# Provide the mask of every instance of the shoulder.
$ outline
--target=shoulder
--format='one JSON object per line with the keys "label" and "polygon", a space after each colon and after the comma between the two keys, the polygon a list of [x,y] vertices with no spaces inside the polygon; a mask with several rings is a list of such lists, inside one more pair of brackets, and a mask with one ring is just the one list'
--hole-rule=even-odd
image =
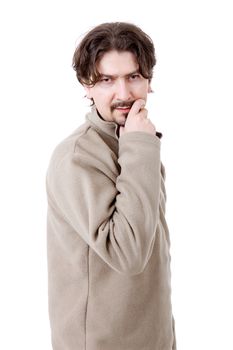
{"label": "shoulder", "polygon": [[49,167],[53,166],[55,167],[59,167],[59,165],[63,158],[66,157],[74,152],[75,146],[79,138],[86,134],[86,133],[88,129],[88,123],[84,123],[76,129],[69,135],[63,139],[57,144],[52,152],[49,163]]}
{"label": "shoulder", "polygon": [[50,160],[48,169],[53,169],[54,170],[64,166],[71,162],[79,163],[80,164],[85,163],[91,160],[93,162],[102,161],[106,162],[108,157],[112,158],[116,161],[116,156],[111,151],[103,138],[99,132],[87,121],[79,127],[72,133],[67,137],[62,140],[55,148],[52,153]]}
{"label": "shoulder", "polygon": [[74,131],[74,132],[57,145],[52,154],[46,174],[46,180],[48,191],[52,193],[55,185],[53,184],[58,183],[57,187],[61,187],[61,184],[68,186],[74,183],[74,178],[77,183],[86,178],[95,176],[95,180],[99,176],[107,176],[111,181],[115,182],[116,178],[119,174],[120,169],[117,160],[117,155],[110,151],[98,131],[87,122]]}

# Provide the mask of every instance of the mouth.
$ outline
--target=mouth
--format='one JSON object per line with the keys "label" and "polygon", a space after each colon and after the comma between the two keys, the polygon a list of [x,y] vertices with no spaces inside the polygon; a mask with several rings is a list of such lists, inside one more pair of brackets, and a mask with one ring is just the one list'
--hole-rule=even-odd
{"label": "mouth", "polygon": [[129,113],[131,108],[129,107],[118,107],[114,109],[118,111],[120,112],[127,113]]}
{"label": "mouth", "polygon": [[120,102],[113,104],[111,108],[113,110],[111,111],[116,110],[122,113],[127,114],[129,113],[132,106],[134,102],[135,101],[132,101],[128,102],[130,101],[125,102],[121,101],[123,102]]}

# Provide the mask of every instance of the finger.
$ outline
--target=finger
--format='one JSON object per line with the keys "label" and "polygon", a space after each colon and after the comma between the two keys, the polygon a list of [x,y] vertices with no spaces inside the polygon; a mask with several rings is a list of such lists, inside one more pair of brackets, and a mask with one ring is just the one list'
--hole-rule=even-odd
{"label": "finger", "polygon": [[145,105],[145,101],[143,99],[139,99],[135,101],[131,108],[129,113],[128,114],[128,118],[130,118],[131,116],[135,116],[134,115],[139,113],[141,109],[143,109]]}
{"label": "finger", "polygon": [[148,115],[148,110],[146,108],[142,108],[138,114],[139,115],[144,118],[146,119]]}

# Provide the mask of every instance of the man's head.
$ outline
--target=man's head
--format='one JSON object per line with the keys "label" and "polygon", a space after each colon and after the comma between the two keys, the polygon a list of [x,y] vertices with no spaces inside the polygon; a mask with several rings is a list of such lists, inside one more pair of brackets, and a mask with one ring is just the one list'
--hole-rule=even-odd
{"label": "man's head", "polygon": [[154,47],[153,43],[149,36],[136,26],[130,23],[118,22],[101,24],[93,29],[84,37],[79,45],[76,49],[73,58],[73,67],[76,72],[77,79],[85,88],[87,93],[87,97],[92,100],[103,119],[116,122],[123,126],[129,110],[121,108],[125,107],[130,108],[134,101],[142,97],[146,102],[147,93],[151,91],[150,84],[153,73],[153,68],[156,63]]}

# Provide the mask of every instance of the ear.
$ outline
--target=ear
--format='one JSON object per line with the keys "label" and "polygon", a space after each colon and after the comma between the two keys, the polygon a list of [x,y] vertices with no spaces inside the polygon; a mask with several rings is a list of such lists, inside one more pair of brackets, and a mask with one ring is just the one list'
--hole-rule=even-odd
{"label": "ear", "polygon": [[149,82],[148,89],[148,93],[154,92],[153,91],[151,87],[151,84]]}
{"label": "ear", "polygon": [[84,88],[86,92],[86,97],[90,99],[92,98],[91,89],[88,85],[84,85]]}

